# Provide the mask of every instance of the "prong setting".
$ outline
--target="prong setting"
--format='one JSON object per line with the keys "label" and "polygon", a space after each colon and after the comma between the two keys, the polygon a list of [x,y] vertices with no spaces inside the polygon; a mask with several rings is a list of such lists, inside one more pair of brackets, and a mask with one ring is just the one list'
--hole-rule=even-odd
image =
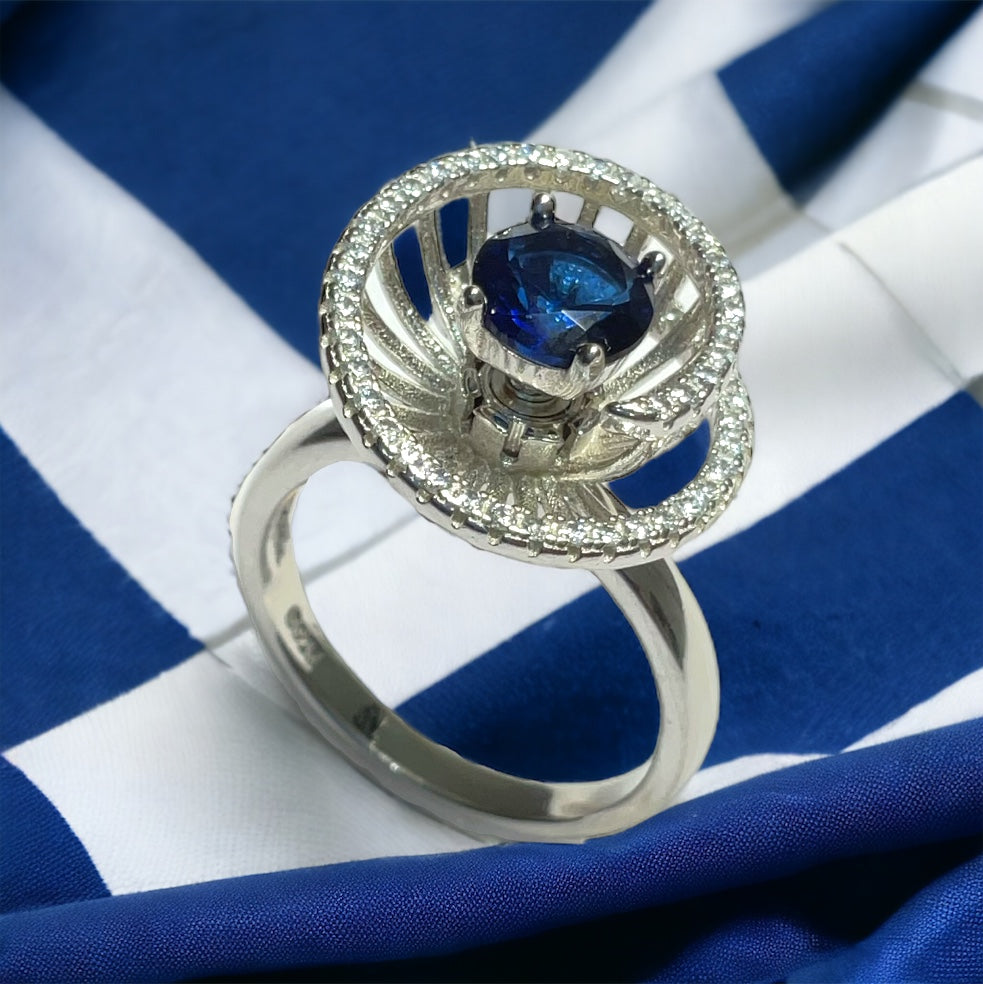
{"label": "prong setting", "polygon": [[485,302],[485,297],[481,288],[474,284],[470,284],[465,287],[463,294],[464,303],[467,308],[471,308],[482,307]]}
{"label": "prong setting", "polygon": [[667,258],[665,254],[657,249],[646,254],[640,259],[638,267],[638,275],[647,281],[651,282],[661,275],[665,268],[667,263]]}
{"label": "prong setting", "polygon": [[551,469],[565,441],[571,418],[580,403],[525,389],[513,379],[489,365],[484,365],[478,373],[482,399],[477,403],[470,423],[470,433],[474,447],[482,457],[513,470],[539,472]]}
{"label": "prong setting", "polygon": [[530,218],[530,224],[538,230],[542,230],[551,224],[555,220],[556,200],[552,194],[544,192],[534,196],[532,203]]}
{"label": "prong setting", "polygon": [[576,353],[575,362],[583,366],[592,378],[597,378],[605,368],[606,362],[606,356],[603,346],[595,342],[587,342],[580,346]]}

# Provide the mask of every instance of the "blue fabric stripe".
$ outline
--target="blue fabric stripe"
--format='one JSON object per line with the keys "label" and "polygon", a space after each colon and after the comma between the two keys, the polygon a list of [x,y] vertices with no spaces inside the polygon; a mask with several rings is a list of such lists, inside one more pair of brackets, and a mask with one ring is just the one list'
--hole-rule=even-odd
{"label": "blue fabric stripe", "polygon": [[835,756],[759,778],[663,813],[627,832],[580,846],[515,844],[443,856],[378,860],[283,872],[16,913],[0,918],[0,930],[10,942],[0,957],[2,979],[64,980],[168,980],[190,975],[264,973],[291,966],[421,957],[517,938],[561,926],[790,876],[835,859],[887,852],[976,834],[983,805],[983,766],[977,753],[983,738],[983,721],[974,721],[850,754]]}
{"label": "blue fabric stripe", "polygon": [[743,55],[718,73],[729,97],[781,184],[792,191],[850,146],[898,94],[936,50],[976,10],[977,3],[930,0],[857,0],[834,4],[767,43]]}
{"label": "blue fabric stripe", "polygon": [[0,717],[0,742],[5,748],[38,734],[145,681],[200,650],[201,645],[131,578],[61,503],[4,432],[0,431],[0,541],[3,545],[0,585],[4,612],[0,624],[0,672],[3,684],[3,713]]}
{"label": "blue fabric stripe", "polygon": [[4,23],[15,11],[18,7],[22,6],[23,0],[0,0],[0,24]]}
{"label": "blue fabric stripe", "polygon": [[71,902],[108,896],[108,891],[86,851],[60,814],[41,792],[18,769],[0,757],[0,838],[3,848],[0,854],[0,912],[66,904]]}
{"label": "blue fabric stripe", "polygon": [[316,302],[321,273],[330,248],[355,210],[388,180],[418,162],[476,141],[518,139],[542,121],[585,77],[645,7],[640,3],[231,3],[163,3],[31,4],[13,13],[0,36],[0,72],[5,83],[66,140],[138,198],[190,243],[257,312],[303,353],[317,362]]}
{"label": "blue fabric stripe", "polygon": [[789,984],[825,984],[830,981],[861,981],[968,982],[983,981],[983,856],[977,856],[928,886],[896,914],[858,945],[803,969],[790,977]]}
{"label": "blue fabric stripe", "polygon": [[[983,411],[972,398],[960,393],[757,526],[684,562],[683,569],[703,607],[715,639],[725,697],[709,763],[761,751],[833,752],[876,729],[983,664],[983,614],[978,596],[983,579],[983,532],[978,507],[983,498]],[[536,778],[577,780],[610,774],[643,762],[655,742],[658,712],[648,670],[632,631],[600,588],[564,608],[405,703],[400,711],[423,732],[486,764]]]}
{"label": "blue fabric stripe", "polygon": [[695,477],[706,458],[710,443],[710,428],[705,420],[694,432],[670,450],[644,465],[633,473],[611,483],[612,490],[631,508],[642,508],[662,501],[681,489]]}
{"label": "blue fabric stripe", "polygon": [[[789,877],[548,931],[537,935],[439,957],[377,963],[308,967],[277,973],[280,981],[358,982],[452,982],[603,981],[700,982],[772,981],[793,973],[795,982],[814,974],[813,962],[820,953],[819,968],[835,960],[838,967],[860,963],[881,935],[877,926],[927,917],[938,930],[940,949],[926,948],[915,927],[905,926],[909,952],[893,962],[890,974],[822,973],[810,978],[821,982],[856,980],[903,981],[983,980],[983,948],[971,945],[979,936],[970,906],[980,894],[975,861],[980,839],[972,837],[900,851],[838,860]],[[268,972],[258,975],[209,977],[213,981],[268,981]],[[954,954],[956,974],[939,954]],[[927,910],[922,896],[931,898],[937,909]],[[900,939],[890,938],[886,950],[896,949]]]}

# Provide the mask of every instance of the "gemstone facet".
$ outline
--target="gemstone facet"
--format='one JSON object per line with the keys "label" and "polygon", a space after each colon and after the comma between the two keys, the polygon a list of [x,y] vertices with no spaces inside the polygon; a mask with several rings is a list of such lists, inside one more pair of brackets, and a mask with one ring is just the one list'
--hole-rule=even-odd
{"label": "gemstone facet", "polygon": [[648,330],[654,314],[652,283],[618,244],[592,229],[553,219],[541,229],[527,223],[504,230],[485,242],[478,252],[472,274],[473,282],[486,294],[485,326],[502,344],[532,362],[549,367],[569,368],[579,347],[592,341],[601,345],[609,362],[636,347]]}

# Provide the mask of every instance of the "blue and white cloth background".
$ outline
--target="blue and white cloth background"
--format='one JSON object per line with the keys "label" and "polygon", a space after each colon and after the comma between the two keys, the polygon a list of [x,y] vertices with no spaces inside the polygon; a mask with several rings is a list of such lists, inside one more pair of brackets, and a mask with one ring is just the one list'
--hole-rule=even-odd
{"label": "blue and white cloth background", "polygon": [[[974,4],[661,0],[654,4],[18,4],[4,6],[0,271],[2,275],[2,898],[0,974],[4,980],[152,980],[273,974],[324,980],[983,980],[980,832],[983,813],[983,435],[980,261],[983,184],[983,17]],[[288,421],[323,397],[314,315],[321,265],[348,216],[385,181],[413,164],[469,142],[526,136],[615,158],[679,195],[723,240],[745,281],[749,326],[741,362],[759,424],[755,464],[734,508],[685,555],[684,566],[717,641],[723,691],[720,728],[706,764],[674,808],[623,834],[577,846],[480,844],[378,793],[306,728],[265,667],[234,584],[226,528],[229,499],[254,459]],[[424,523],[373,475],[341,466],[311,483],[298,519],[312,596],[336,642],[378,692],[431,734],[480,760],[548,779],[592,775],[639,761],[652,737],[653,700],[632,635],[589,576],[534,569],[477,553]]]}

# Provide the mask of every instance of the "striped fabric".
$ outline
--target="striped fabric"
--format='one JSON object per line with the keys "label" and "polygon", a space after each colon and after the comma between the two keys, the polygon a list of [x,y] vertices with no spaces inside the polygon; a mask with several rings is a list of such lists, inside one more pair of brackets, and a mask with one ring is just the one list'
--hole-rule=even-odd
{"label": "striped fabric", "polygon": [[[983,981],[983,510],[983,350],[979,258],[983,253],[983,15],[974,3],[661,0],[655,3],[3,4],[0,101],[2,602],[0,976],[4,981],[133,980]],[[748,330],[741,363],[759,423],[755,463],[735,505],[682,559],[717,642],[723,690],[720,726],[706,763],[673,808],[622,834],[577,846],[480,843],[391,799],[352,771],[303,722],[266,667],[235,586],[226,533],[230,497],[261,449],[326,391],[317,363],[315,303],[326,254],[352,212],[385,181],[418,162],[468,143],[526,136],[618,160],[678,195],[723,240],[746,284]],[[656,709],[639,648],[611,602],[588,575],[521,566],[476,551],[424,523],[384,482],[354,465],[314,479],[297,515],[301,565],[330,636],[377,692],[435,739],[492,766],[550,780],[594,777],[640,763],[652,746]],[[666,473],[634,477],[630,495],[652,499]]]}

